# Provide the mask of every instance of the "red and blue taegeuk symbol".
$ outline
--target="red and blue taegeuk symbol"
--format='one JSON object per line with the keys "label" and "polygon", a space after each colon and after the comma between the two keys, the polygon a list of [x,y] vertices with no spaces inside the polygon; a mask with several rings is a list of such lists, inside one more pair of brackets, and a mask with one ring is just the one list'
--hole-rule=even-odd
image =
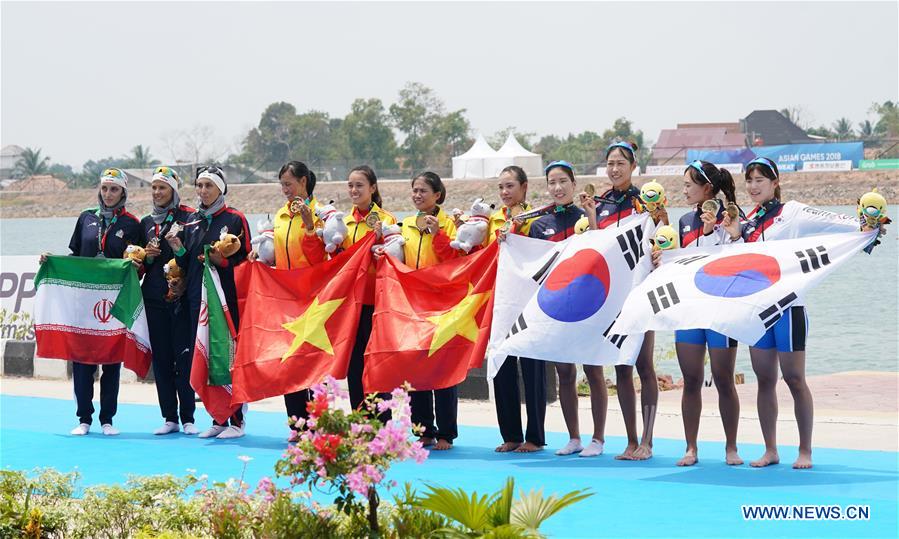
{"label": "red and blue taegeuk symbol", "polygon": [[577,322],[588,318],[600,310],[607,298],[610,288],[610,277],[608,264],[600,253],[591,249],[583,249],[559,264],[547,278],[537,295],[538,304],[542,311],[554,319],[564,322]]}
{"label": "red and blue taegeuk symbol", "polygon": [[780,268],[776,259],[770,256],[753,253],[748,253],[720,258],[706,264],[695,273],[694,283],[700,291],[713,296],[730,298],[743,297],[765,290],[780,280],[781,273]]}

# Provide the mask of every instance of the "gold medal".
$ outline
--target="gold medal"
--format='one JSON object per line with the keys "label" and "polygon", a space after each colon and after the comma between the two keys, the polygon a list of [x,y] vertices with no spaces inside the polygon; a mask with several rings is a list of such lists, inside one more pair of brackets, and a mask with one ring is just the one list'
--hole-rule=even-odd
{"label": "gold medal", "polygon": [[416,217],[416,226],[420,232],[427,232],[427,214],[423,213],[419,213]]}
{"label": "gold medal", "polygon": [[584,187],[584,192],[591,197],[595,195],[596,191],[595,186],[591,183],[587,183]]}
{"label": "gold medal", "polygon": [[522,213],[525,209],[523,202],[522,203],[516,204],[509,208],[509,215],[513,218],[517,216]]}
{"label": "gold medal", "polygon": [[291,213],[296,214],[300,213],[302,207],[306,205],[302,198],[298,196],[291,200],[289,204],[289,209]]}
{"label": "gold medal", "polygon": [[372,211],[366,216],[364,220],[367,226],[373,229],[380,220],[380,215],[376,212]]}
{"label": "gold medal", "polygon": [[179,223],[175,222],[171,225],[169,232],[172,236],[175,236],[180,233],[183,229],[183,228]]}
{"label": "gold medal", "polygon": [[732,219],[737,219],[739,215],[739,210],[737,205],[733,202],[729,202],[727,205],[725,210],[728,216]]}
{"label": "gold medal", "polygon": [[719,208],[719,202],[716,198],[704,201],[701,207],[703,212],[711,213],[717,215]]}

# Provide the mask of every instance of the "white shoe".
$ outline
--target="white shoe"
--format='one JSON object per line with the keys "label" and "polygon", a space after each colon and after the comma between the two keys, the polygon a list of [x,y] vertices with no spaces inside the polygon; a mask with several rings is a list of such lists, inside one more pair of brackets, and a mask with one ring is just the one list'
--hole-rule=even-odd
{"label": "white shoe", "polygon": [[594,439],[592,439],[589,445],[581,451],[579,457],[590,457],[597,456],[602,454],[604,449],[604,442]]}
{"label": "white shoe", "polygon": [[153,432],[154,435],[164,435],[177,432],[179,431],[179,423],[175,422],[166,421],[164,424]]}
{"label": "white shoe", "polygon": [[87,435],[90,429],[90,425],[86,423],[81,423],[70,431],[70,435],[80,436]]}
{"label": "white shoe", "polygon": [[120,434],[120,431],[116,429],[110,424],[105,424],[101,426],[103,435],[108,436],[115,436]]}
{"label": "white shoe", "polygon": [[580,439],[570,439],[568,443],[564,447],[557,450],[555,454],[560,456],[571,455],[571,454],[581,452],[583,449]]}
{"label": "white shoe", "polygon": [[244,431],[242,427],[232,425],[228,427],[215,438],[220,439],[234,439],[239,438],[244,436]]}
{"label": "white shoe", "polygon": [[183,434],[188,435],[197,435],[199,432],[194,423],[183,423],[182,430]]}
{"label": "white shoe", "polygon": [[198,438],[209,438],[216,437],[224,431],[226,430],[226,426],[217,425],[213,425],[209,428],[198,435]]}

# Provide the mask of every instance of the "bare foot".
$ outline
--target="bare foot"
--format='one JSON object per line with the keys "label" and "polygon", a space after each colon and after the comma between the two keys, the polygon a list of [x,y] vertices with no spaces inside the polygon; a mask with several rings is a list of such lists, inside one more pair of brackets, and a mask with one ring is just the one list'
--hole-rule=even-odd
{"label": "bare foot", "polygon": [[799,454],[797,458],[794,462],[792,467],[795,469],[808,469],[812,468],[811,452],[800,450]]}
{"label": "bare foot", "polygon": [[629,444],[623,452],[615,457],[616,460],[633,460],[634,453],[637,448],[637,444]]}
{"label": "bare foot", "polygon": [[434,438],[422,436],[418,440],[422,445],[424,447],[428,447],[433,446],[435,441]]}
{"label": "bare foot", "polygon": [[453,445],[452,443],[446,440],[442,439],[438,439],[435,445],[433,446],[433,450],[440,451],[452,449]]}
{"label": "bare foot", "polygon": [[688,449],[683,457],[675,464],[678,466],[691,466],[695,465],[698,461],[696,450],[692,449]]}
{"label": "bare foot", "polygon": [[642,444],[638,446],[634,452],[631,460],[647,460],[652,458],[652,448],[648,445]]}
{"label": "bare foot", "polygon": [[742,465],[744,462],[742,458],[739,455],[736,448],[731,449],[726,449],[726,464],[734,466],[738,465]]}
{"label": "bare foot", "polygon": [[505,442],[495,448],[495,452],[501,452],[499,453],[516,451],[522,444],[515,442]]}
{"label": "bare foot", "polygon": [[522,444],[517,448],[515,450],[516,453],[531,453],[541,451],[542,447],[528,441]]}
{"label": "bare foot", "polygon": [[758,459],[749,463],[753,467],[763,467],[779,463],[779,457],[778,453],[774,450],[766,450],[766,452]]}

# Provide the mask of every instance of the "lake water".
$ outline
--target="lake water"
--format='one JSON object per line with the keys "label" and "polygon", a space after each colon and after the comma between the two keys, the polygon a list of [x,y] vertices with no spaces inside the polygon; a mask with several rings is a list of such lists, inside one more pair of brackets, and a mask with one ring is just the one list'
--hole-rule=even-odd
{"label": "lake water", "polygon": [[[899,244],[897,236],[897,228],[894,224],[871,255],[862,253],[835,271],[806,297],[810,320],[810,335],[807,356],[807,370],[810,374],[860,370],[899,371],[899,318],[897,314],[897,292],[899,288]],[[76,218],[39,218],[35,219],[0,219],[0,255],[35,255],[45,251],[67,253],[67,246]],[[670,373],[679,376],[679,369],[673,351],[673,332],[659,332],[656,338],[656,354],[659,372]],[[753,379],[747,346],[739,345],[737,370]],[[687,209],[674,207],[668,211],[672,222],[676,221]],[[854,213],[855,207],[839,206],[826,209],[843,213]],[[248,219],[253,230],[264,215],[250,215]],[[892,216],[899,216],[899,208],[891,206],[889,211]],[[398,217],[409,214],[399,211]]]}

